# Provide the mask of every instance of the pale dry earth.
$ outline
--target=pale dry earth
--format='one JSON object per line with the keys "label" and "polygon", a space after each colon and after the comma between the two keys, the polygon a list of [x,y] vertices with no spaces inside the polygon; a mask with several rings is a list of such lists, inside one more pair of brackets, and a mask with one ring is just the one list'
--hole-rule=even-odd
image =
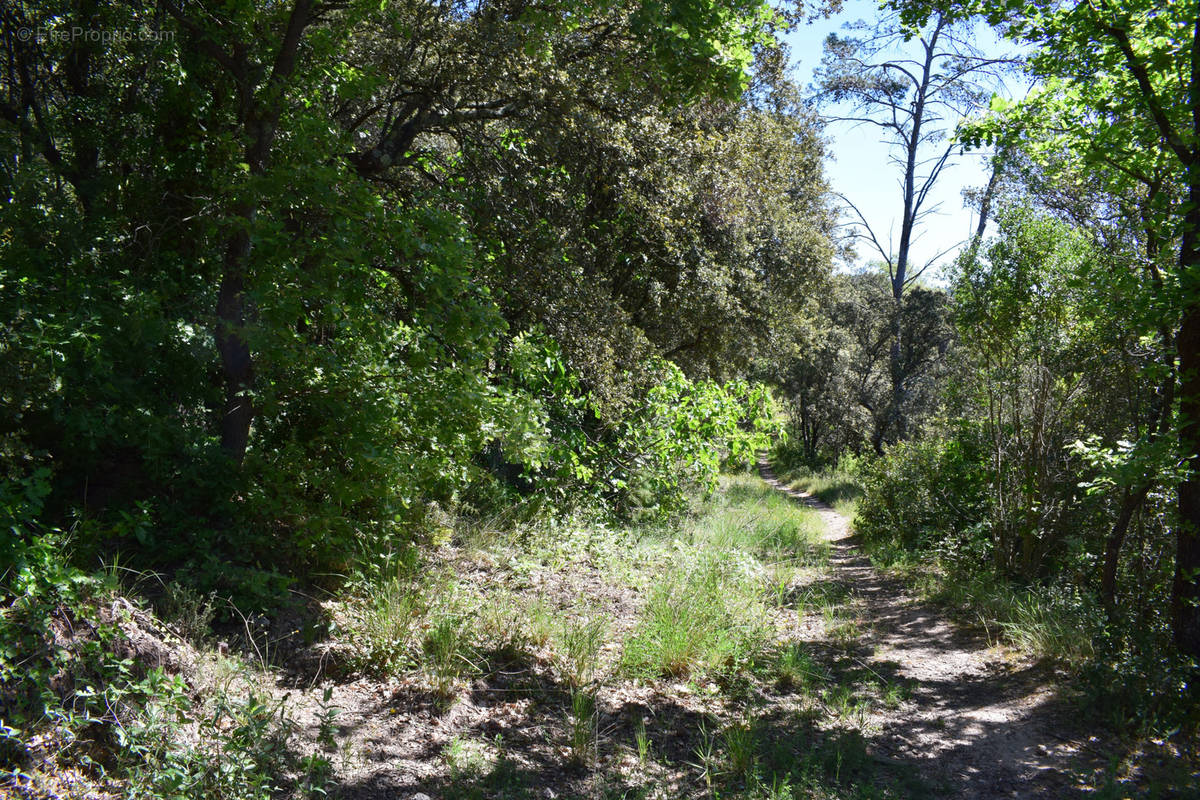
{"label": "pale dry earth", "polygon": [[876,715],[877,732],[871,736],[877,755],[916,765],[923,778],[932,778],[946,796],[976,798],[1056,798],[1077,796],[1083,790],[1078,781],[1096,758],[1097,743],[1074,728],[1072,707],[1058,696],[1052,673],[980,632],[967,631],[951,622],[941,610],[914,597],[899,580],[882,575],[854,545],[849,520],[820,499],[781,483],[765,461],[760,461],[760,472],[769,485],[820,513],[830,545],[831,576],[857,599],[863,631],[856,642],[868,665],[885,675],[894,675],[911,688],[908,700],[897,710]]}

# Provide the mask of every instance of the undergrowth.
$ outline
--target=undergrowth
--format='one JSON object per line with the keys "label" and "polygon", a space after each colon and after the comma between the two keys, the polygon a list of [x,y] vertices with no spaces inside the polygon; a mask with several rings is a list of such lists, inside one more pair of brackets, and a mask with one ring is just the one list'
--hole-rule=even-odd
{"label": "undergrowth", "polygon": [[802,464],[792,466],[780,465],[777,478],[790,487],[812,494],[831,506],[849,520],[855,517],[859,500],[862,495],[860,473],[863,463],[861,459],[848,454],[835,463],[815,467]]}
{"label": "undergrowth", "polygon": [[717,672],[744,664],[766,639],[763,615],[757,606],[760,592],[757,584],[737,566],[711,557],[701,557],[697,564],[666,574],[654,585],[639,625],[625,645],[624,666],[633,674],[643,677],[679,677]]}
{"label": "undergrowth", "polygon": [[6,544],[9,566],[0,579],[0,793],[14,797],[54,797],[67,794],[115,793],[128,798],[242,800],[267,800],[285,789],[322,792],[330,765],[320,757],[299,758],[289,746],[293,727],[285,701],[257,688],[265,680],[250,664],[193,648],[178,632],[200,639],[199,623],[211,617],[211,610],[181,590],[164,595],[178,616],[162,622],[118,580],[121,570],[111,569],[89,574],[68,564],[69,542],[65,534],[49,530],[27,539],[17,532]]}

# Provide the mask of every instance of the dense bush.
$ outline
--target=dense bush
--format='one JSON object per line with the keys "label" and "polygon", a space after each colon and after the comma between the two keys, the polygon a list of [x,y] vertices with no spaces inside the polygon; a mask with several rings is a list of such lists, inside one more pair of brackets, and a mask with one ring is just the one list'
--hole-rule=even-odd
{"label": "dense bush", "polygon": [[756,450],[765,447],[777,429],[777,415],[771,394],[765,387],[741,381],[690,380],[675,364],[657,357],[645,367],[651,381],[634,396],[635,404],[614,419],[606,419],[598,403],[566,363],[557,345],[542,333],[517,336],[508,351],[509,398],[525,411],[518,424],[499,432],[495,444],[513,468],[518,468],[526,490],[544,494],[560,506],[590,504],[621,516],[658,517],[679,509],[690,494],[712,492],[723,462],[747,465]]}
{"label": "dense bush", "polygon": [[[730,5],[617,2],[554,10],[414,3],[222,4],[212,10],[22,4],[3,10],[0,149],[0,478],[16,485],[33,474],[45,489],[31,520],[73,532],[76,560],[90,568],[114,553],[245,605],[270,605],[293,581],[330,583],[383,554],[419,545],[443,513],[500,513],[522,493],[558,506],[586,504],[624,516],[659,516],[679,506],[686,491],[710,487],[721,458],[743,459],[774,423],[767,391],[740,380],[763,341],[795,334],[794,304],[828,271],[830,251],[819,138],[776,60],[770,8],[757,0]],[[57,35],[18,39],[16,31],[62,32],[71,28],[157,33],[102,42]],[[748,73],[758,50],[766,54],[751,93]]]}
{"label": "dense bush", "polygon": [[959,437],[905,442],[894,446],[884,458],[877,459],[864,467],[860,478],[864,493],[859,503],[855,526],[857,531],[869,540],[894,542],[913,550],[933,550],[979,565],[989,560],[993,544],[986,528],[986,478],[981,461],[983,456],[977,439],[973,440],[965,429]]}

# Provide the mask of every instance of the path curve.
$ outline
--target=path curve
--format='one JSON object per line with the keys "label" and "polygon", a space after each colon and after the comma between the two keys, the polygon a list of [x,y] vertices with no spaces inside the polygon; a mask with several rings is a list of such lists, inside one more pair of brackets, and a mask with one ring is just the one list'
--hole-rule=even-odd
{"label": "path curve", "polygon": [[1071,766],[1085,756],[1086,740],[1070,733],[1070,711],[1054,690],[1050,672],[979,634],[955,626],[941,610],[912,596],[899,580],[882,575],[854,546],[849,521],[822,500],[780,482],[765,457],[759,457],[759,471],[766,483],[820,513],[830,547],[831,576],[862,602],[865,625],[859,643],[867,650],[866,661],[881,673],[896,675],[913,689],[899,709],[884,714],[869,739],[877,757],[911,765],[949,797],[979,798],[1066,798],[1082,793]]}

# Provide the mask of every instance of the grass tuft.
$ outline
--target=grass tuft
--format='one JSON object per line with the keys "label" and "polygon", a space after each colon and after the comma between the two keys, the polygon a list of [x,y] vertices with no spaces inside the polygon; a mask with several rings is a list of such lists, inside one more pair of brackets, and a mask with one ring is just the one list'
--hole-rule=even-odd
{"label": "grass tuft", "polygon": [[623,662],[629,671],[640,677],[679,677],[720,671],[730,665],[742,661],[758,648],[766,636],[764,614],[758,606],[758,592],[753,583],[723,560],[707,556],[690,570],[665,573],[654,587],[639,625],[626,644]]}

